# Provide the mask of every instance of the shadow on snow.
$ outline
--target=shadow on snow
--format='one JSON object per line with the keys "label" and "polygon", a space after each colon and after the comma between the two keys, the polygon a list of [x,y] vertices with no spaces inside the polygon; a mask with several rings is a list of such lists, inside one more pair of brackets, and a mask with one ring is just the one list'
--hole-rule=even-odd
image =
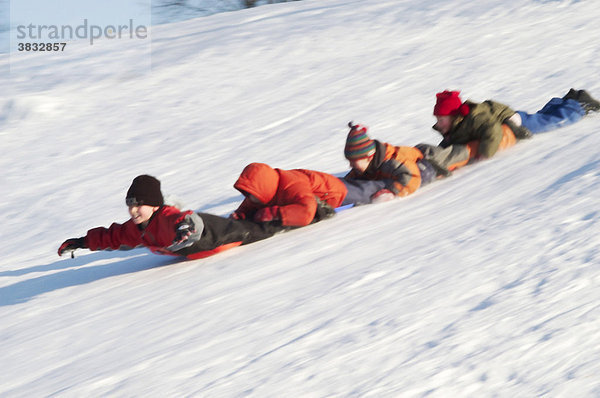
{"label": "shadow on snow", "polygon": [[[49,275],[45,275],[17,282],[11,285],[0,287],[0,306],[8,306],[26,302],[42,294],[73,286],[82,285],[115,276],[128,274],[169,265],[181,261],[177,257],[165,256],[156,256],[150,253],[143,253],[140,248],[130,251],[98,252],[73,259],[61,259],[45,265],[38,265],[21,270],[0,272],[0,277],[21,276],[29,273],[59,271]],[[122,261],[85,267],[85,265],[99,261],[122,258]],[[132,254],[137,256],[132,258]]]}

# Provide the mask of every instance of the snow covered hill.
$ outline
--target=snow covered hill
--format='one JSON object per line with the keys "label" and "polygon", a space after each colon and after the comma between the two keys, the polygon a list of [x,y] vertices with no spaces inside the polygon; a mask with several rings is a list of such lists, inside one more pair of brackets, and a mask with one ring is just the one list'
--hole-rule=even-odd
{"label": "snow covered hill", "polygon": [[[0,397],[154,396],[235,397],[493,397],[600,397],[600,115],[592,115],[575,125],[542,135],[399,200],[345,211],[333,219],[199,261],[181,261],[140,250],[125,252],[78,252],[76,259],[58,258],[55,250],[64,239],[83,235],[90,228],[128,219],[123,197],[133,177],[144,172],[159,177],[166,192],[176,195],[194,209],[226,216],[242,199],[231,186],[246,163],[261,161],[280,168],[308,168],[338,174],[348,170],[342,154],[348,119],[367,124],[372,137],[404,146],[440,140],[430,128],[436,91],[461,88],[464,97],[479,100],[490,98],[533,112],[553,96],[562,96],[570,87],[585,88],[599,98],[600,11],[595,1],[489,0],[481,3],[452,0],[304,0],[153,27],[151,53],[139,42],[70,43],[67,53],[0,56],[0,82],[0,182],[0,238],[4,248],[0,263]],[[151,55],[152,70],[138,67]]]}

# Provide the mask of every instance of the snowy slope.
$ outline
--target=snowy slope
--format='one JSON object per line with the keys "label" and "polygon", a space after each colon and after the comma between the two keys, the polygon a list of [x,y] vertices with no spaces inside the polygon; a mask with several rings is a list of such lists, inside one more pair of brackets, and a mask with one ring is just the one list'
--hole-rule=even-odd
{"label": "snowy slope", "polygon": [[[464,397],[600,397],[600,153],[600,115],[591,116],[576,125],[540,136],[399,200],[350,210],[331,220],[194,262],[152,255],[145,251],[80,253],[74,260],[55,256],[63,239],[84,234],[88,228],[128,219],[123,199],[132,178],[143,172],[160,177],[165,191],[176,195],[194,209],[226,216],[242,199],[231,186],[245,164],[258,160],[282,168],[308,168],[339,174],[348,169],[342,151],[349,119],[369,125],[371,137],[401,145],[439,141],[431,127],[435,91],[462,88],[464,98],[493,99],[533,112],[552,96],[561,96],[571,87],[586,88],[599,98],[600,10],[594,1],[489,0],[484,2],[383,0],[305,0],[230,13],[152,28],[152,71],[135,69],[146,48],[138,43],[74,43],[66,54],[20,57],[0,79],[0,170],[0,236],[4,249],[0,265],[0,396],[136,396],[279,397],[283,396]],[[9,54],[0,57],[0,71],[8,67]]]}

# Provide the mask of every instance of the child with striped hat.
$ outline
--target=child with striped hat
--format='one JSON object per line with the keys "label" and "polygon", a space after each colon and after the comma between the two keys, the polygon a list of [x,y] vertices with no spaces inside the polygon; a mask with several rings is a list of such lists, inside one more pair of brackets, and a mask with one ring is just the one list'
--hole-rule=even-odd
{"label": "child with striped hat", "polygon": [[390,199],[396,196],[406,196],[416,191],[419,187],[432,181],[438,174],[436,170],[424,157],[423,153],[415,147],[403,146],[394,146],[390,144],[370,139],[367,133],[367,127],[349,123],[350,131],[347,137],[344,153],[352,169],[344,178],[346,181],[359,180],[377,180],[385,182],[385,188],[374,194],[372,200],[376,202]]}

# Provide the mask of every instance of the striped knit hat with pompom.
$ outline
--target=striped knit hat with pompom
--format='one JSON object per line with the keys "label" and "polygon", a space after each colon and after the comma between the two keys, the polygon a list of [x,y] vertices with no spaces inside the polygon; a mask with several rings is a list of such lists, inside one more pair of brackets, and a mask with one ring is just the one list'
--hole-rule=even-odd
{"label": "striped knit hat with pompom", "polygon": [[375,154],[376,150],[375,142],[368,137],[367,132],[367,127],[360,125],[353,125],[350,123],[349,125],[351,129],[347,137],[344,153],[347,160],[356,160],[369,157]]}

